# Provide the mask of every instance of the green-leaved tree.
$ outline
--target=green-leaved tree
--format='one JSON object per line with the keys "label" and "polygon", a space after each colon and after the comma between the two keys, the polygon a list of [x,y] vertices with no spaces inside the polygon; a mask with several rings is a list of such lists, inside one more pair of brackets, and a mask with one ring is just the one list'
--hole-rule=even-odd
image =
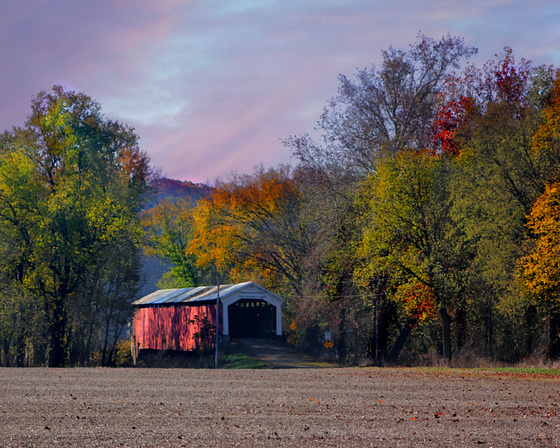
{"label": "green-leaved tree", "polygon": [[[24,126],[5,133],[0,140],[0,233],[8,239],[0,246],[4,279],[37,301],[43,314],[46,342],[46,360],[49,366],[63,366],[68,362],[76,316],[70,314],[72,305],[85,298],[94,298],[98,292],[87,288],[94,283],[89,279],[107,259],[107,254],[125,245],[137,245],[139,239],[138,214],[151,174],[148,156],[139,149],[136,133],[128,126],[103,118],[99,105],[88,96],[55,86],[51,91],[43,91],[33,100],[31,114]],[[108,288],[105,281],[98,288]],[[129,256],[136,257],[138,253],[131,251]],[[88,313],[82,308],[78,313]]]}

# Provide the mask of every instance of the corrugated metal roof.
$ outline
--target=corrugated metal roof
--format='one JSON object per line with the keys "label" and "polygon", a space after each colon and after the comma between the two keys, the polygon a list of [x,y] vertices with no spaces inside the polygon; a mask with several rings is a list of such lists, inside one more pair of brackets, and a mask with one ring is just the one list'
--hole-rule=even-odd
{"label": "corrugated metal roof", "polygon": [[[169,304],[190,303],[215,301],[217,296],[217,286],[202,286],[189,288],[158,290],[132,303],[136,306],[161,305]],[[220,285],[220,298],[224,298],[231,294],[240,290],[251,284],[271,294],[271,292],[252,282],[246,282],[237,284]]]}

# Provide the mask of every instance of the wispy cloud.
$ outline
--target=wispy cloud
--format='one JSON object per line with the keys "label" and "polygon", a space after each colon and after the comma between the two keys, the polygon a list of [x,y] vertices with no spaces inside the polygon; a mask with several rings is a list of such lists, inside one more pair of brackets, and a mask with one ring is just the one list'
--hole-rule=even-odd
{"label": "wispy cloud", "polygon": [[24,123],[33,95],[58,83],[90,95],[100,103],[106,116],[124,121],[137,129],[143,146],[163,172],[174,178],[204,181],[226,176],[230,171],[248,172],[261,163],[267,166],[290,161],[290,153],[279,140],[290,135],[312,129],[325,103],[336,94],[338,73],[353,74],[356,70],[379,62],[381,51],[389,46],[404,47],[413,42],[419,30],[437,39],[448,32],[464,36],[467,43],[480,47],[480,59],[488,59],[510,44],[518,55],[540,63],[560,64],[560,54],[558,49],[560,8],[556,1],[544,0],[536,4],[519,0],[470,1],[442,0],[427,2],[416,0],[360,0],[338,1],[246,0],[233,2],[169,0],[35,0],[31,8],[29,2],[4,2],[0,17],[0,129]]}

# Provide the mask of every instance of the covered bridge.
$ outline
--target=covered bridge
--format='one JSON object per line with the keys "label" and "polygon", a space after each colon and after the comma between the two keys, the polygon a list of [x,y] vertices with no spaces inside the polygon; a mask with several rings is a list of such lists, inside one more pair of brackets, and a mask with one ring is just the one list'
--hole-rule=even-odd
{"label": "covered bridge", "polygon": [[[218,286],[202,286],[189,288],[158,290],[134,302],[136,308],[133,321],[133,336],[135,351],[143,349],[191,351],[204,346],[214,346],[214,329],[216,325],[216,302],[218,291]],[[240,338],[264,338],[282,335],[281,307],[284,300],[270,291],[252,282],[236,284],[224,285],[219,286],[220,308],[220,318],[219,333],[225,337]]]}

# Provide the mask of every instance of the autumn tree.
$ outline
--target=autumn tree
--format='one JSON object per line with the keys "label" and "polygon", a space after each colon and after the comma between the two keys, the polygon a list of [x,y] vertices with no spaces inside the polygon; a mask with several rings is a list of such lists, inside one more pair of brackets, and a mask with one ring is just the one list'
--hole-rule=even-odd
{"label": "autumn tree", "polygon": [[379,70],[375,67],[359,70],[354,81],[343,74],[339,76],[339,95],[329,102],[318,123],[318,130],[322,135],[323,143],[316,143],[307,135],[290,138],[287,143],[302,163],[320,170],[331,178],[338,173],[351,172],[361,178],[373,171],[378,160],[402,150],[414,150],[427,148],[436,111],[436,105],[445,81],[452,71],[460,68],[460,62],[476,53],[476,49],[465,45],[462,38],[447,35],[437,41],[420,34],[417,40],[407,51],[390,48],[382,52],[382,63]]}
{"label": "autumn tree", "polygon": [[[318,233],[322,235],[320,247],[313,250],[315,265],[312,271],[325,273],[331,281],[338,281],[338,286],[330,284],[318,291],[313,291],[314,295],[332,295],[330,291],[339,291],[342,284],[346,285],[346,294],[334,294],[339,298],[356,295],[348,273],[353,271],[355,262],[343,246],[354,239],[353,226],[346,223],[356,217],[355,195],[359,182],[369,175],[374,175],[379,164],[403,151],[425,150],[431,144],[439,97],[449,75],[460,68],[461,62],[476,53],[476,49],[466,46],[461,38],[448,35],[438,41],[420,34],[417,40],[407,51],[391,48],[382,52],[381,66],[359,70],[354,79],[340,75],[338,95],[329,102],[320,118],[316,131],[321,135],[319,141],[304,134],[287,139],[286,143],[307,173],[306,195],[322,198],[312,203],[318,208],[315,212]],[[375,328],[385,328],[384,319],[376,317],[373,338],[380,342],[380,334]],[[389,320],[390,308],[385,308],[383,315]]]}
{"label": "autumn tree", "polygon": [[356,268],[356,281],[366,287],[378,278],[387,278],[390,282],[392,298],[398,301],[407,313],[406,326],[400,329],[406,336],[413,324],[438,316],[441,327],[442,353],[445,359],[451,357],[452,341],[451,336],[452,318],[462,299],[463,280],[462,273],[469,261],[468,244],[452,218],[449,190],[452,181],[453,161],[445,156],[435,157],[425,151],[414,153],[400,152],[394,159],[379,164],[377,174],[373,175],[362,184],[359,200],[367,205],[363,217],[363,237],[357,252],[363,262]]}
{"label": "autumn tree", "polygon": [[552,183],[560,180],[560,70],[555,70],[550,67],[540,67],[535,70],[535,79],[533,91],[540,93],[536,100],[541,100],[543,105],[542,109],[542,121],[531,138],[531,148],[534,154],[536,160],[536,164],[540,176],[545,182]]}
{"label": "autumn tree", "polygon": [[[71,305],[80,297],[95,294],[85,288],[87,275],[105,260],[103,256],[126,240],[137,246],[137,214],[148,186],[151,171],[148,156],[138,148],[137,137],[131,128],[114,121],[103,119],[99,105],[86,95],[65,90],[56,85],[50,92],[43,91],[33,100],[31,114],[23,128],[16,128],[4,134],[0,142],[0,234],[12,236],[14,244],[7,243],[2,246],[4,276],[20,290],[40,301],[44,320],[47,345],[46,359],[49,366],[63,366],[68,360],[68,352],[72,337],[69,312]],[[138,255],[133,251],[128,253],[134,257]]]}
{"label": "autumn tree", "polygon": [[456,81],[453,76],[446,79],[445,88],[440,94],[440,98],[436,107],[436,111],[432,126],[430,133],[430,144],[428,148],[435,154],[446,154],[456,156],[460,154],[460,145],[456,137],[457,132],[463,129],[468,116],[472,114],[473,98],[465,94],[457,91]]}
{"label": "autumn tree", "polygon": [[521,268],[520,272],[522,280],[533,298],[535,305],[544,316],[546,323],[546,353],[549,358],[559,357],[560,353],[560,304],[558,300],[560,272],[559,256],[560,232],[558,224],[560,218],[558,205],[560,190],[558,165],[560,154],[560,72],[556,72],[549,94],[546,99],[546,106],[543,112],[543,122],[534,134],[532,140],[532,148],[538,161],[538,166],[544,178],[549,181],[542,195],[537,198],[528,217],[527,226],[536,237],[533,250],[520,261]]}
{"label": "autumn tree", "polygon": [[[525,223],[536,199],[543,193],[546,185],[559,181],[558,110],[558,72],[551,66],[534,67],[528,60],[516,59],[510,47],[479,68],[473,65],[460,70],[459,62],[474,53],[458,39],[447,36],[438,42],[422,37],[407,52],[391,49],[383,53],[381,70],[361,70],[354,81],[342,76],[339,95],[328,104],[317,126],[323,140],[316,141],[305,133],[286,142],[307,172],[306,197],[316,207],[313,214],[320,243],[311,247],[313,272],[320,272],[322,281],[313,293],[333,308],[344,303],[347,311],[360,309],[350,298],[360,296],[372,311],[374,324],[363,317],[360,328],[373,328],[377,350],[390,357],[421,321],[426,329],[438,315],[444,354],[458,353],[465,344],[491,359],[514,360],[532,352],[533,329],[538,327],[538,316],[516,279],[516,265],[534,243]],[[409,253],[412,243],[405,244],[401,231],[415,241],[434,239],[432,250]],[[425,228],[397,213],[406,209],[408,217],[425,216]],[[401,335],[390,340],[379,337],[396,330]]]}
{"label": "autumn tree", "polygon": [[[543,105],[542,98],[538,99],[536,91],[550,90],[550,70],[544,67],[533,68],[529,61],[522,59],[517,62],[510,47],[505,47],[504,52],[485,64],[481,70],[471,66],[466,70],[462,78],[454,77],[451,83],[452,88],[447,102],[444,102],[440,114],[446,111],[452,116],[448,120],[448,125],[453,127],[453,143],[456,153],[458,144],[467,150],[466,158],[479,165],[476,170],[484,169],[484,177],[494,177],[508,193],[528,213],[534,200],[543,191],[546,180],[540,171],[543,166],[531,144],[533,135],[540,124]],[[449,107],[454,107],[454,111],[449,111]]]}
{"label": "autumn tree", "polygon": [[545,100],[551,87],[551,70],[547,67],[532,67],[529,61],[517,61],[511,49],[506,47],[502,53],[479,69],[472,66],[452,80],[453,86],[447,99],[451,101],[465,99],[469,107],[461,109],[457,126],[453,128],[452,142],[459,154],[457,173],[452,190],[454,216],[465,234],[476,243],[476,253],[468,273],[471,287],[470,312],[472,319],[469,324],[471,337],[478,349],[490,358],[514,359],[524,352],[521,341],[528,333],[519,322],[530,318],[513,317],[520,312],[524,300],[516,285],[515,274],[518,259],[524,255],[528,235],[525,227],[526,219],[534,201],[543,191],[550,170],[544,158],[535,151],[533,136],[542,123]]}
{"label": "autumn tree", "polygon": [[550,359],[560,356],[560,204],[560,182],[546,186],[545,192],[536,201],[530,214],[527,225],[537,237],[534,250],[521,259],[521,275],[526,286],[534,298],[536,305],[544,315],[547,323],[546,339],[547,355]]}
{"label": "autumn tree", "polygon": [[214,266],[221,274],[228,276],[231,281],[245,281],[249,279],[259,279],[272,289],[284,288],[297,290],[304,274],[301,263],[302,257],[308,248],[309,242],[305,221],[301,220],[300,211],[302,197],[291,169],[287,167],[266,170],[260,167],[251,175],[234,175],[228,182],[220,182],[208,197],[199,200],[193,212],[193,236],[189,244],[188,253],[196,257],[198,265],[204,267]]}

